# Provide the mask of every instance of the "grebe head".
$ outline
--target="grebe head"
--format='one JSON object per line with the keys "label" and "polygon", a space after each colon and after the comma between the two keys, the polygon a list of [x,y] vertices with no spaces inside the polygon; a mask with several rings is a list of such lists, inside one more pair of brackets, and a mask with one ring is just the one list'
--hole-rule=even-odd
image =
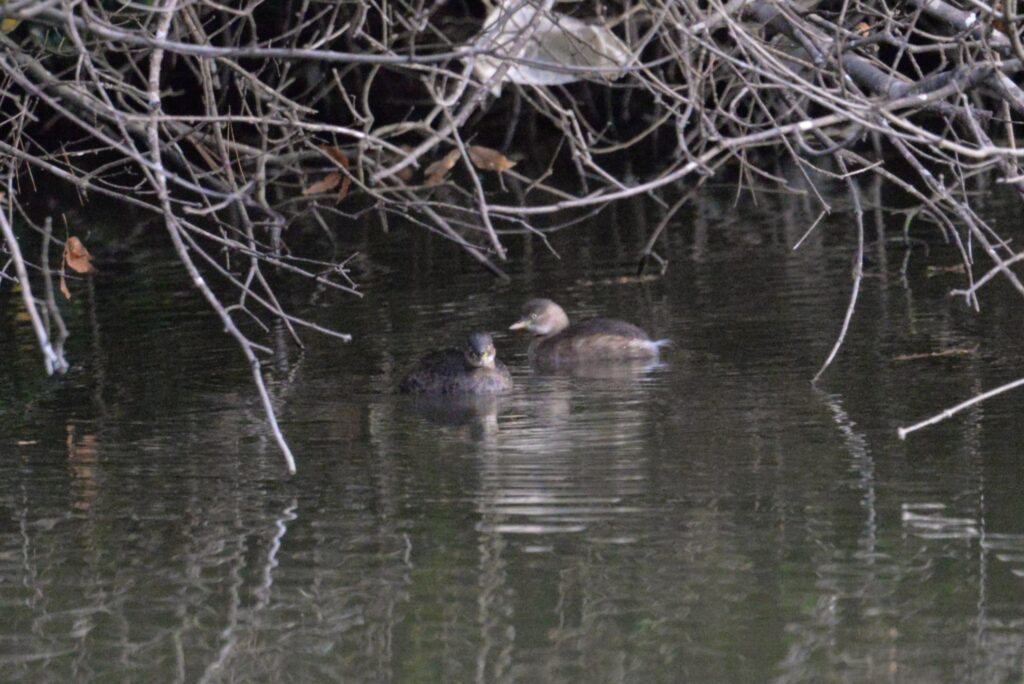
{"label": "grebe head", "polygon": [[469,335],[463,350],[467,362],[470,366],[482,368],[495,368],[496,351],[491,334],[481,332],[477,332]]}
{"label": "grebe head", "polygon": [[524,329],[537,336],[546,336],[559,333],[569,326],[569,320],[563,309],[559,305],[548,299],[534,299],[529,301],[524,305],[521,318],[510,326],[511,330]]}

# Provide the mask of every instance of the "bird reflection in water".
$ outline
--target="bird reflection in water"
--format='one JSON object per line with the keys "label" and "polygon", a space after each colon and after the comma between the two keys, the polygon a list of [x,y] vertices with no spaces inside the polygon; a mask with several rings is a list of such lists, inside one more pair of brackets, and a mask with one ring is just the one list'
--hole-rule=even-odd
{"label": "bird reflection in water", "polygon": [[413,405],[415,412],[429,422],[440,426],[464,430],[472,436],[496,435],[499,429],[497,417],[500,406],[501,398],[495,395],[434,395],[426,394],[413,397]]}

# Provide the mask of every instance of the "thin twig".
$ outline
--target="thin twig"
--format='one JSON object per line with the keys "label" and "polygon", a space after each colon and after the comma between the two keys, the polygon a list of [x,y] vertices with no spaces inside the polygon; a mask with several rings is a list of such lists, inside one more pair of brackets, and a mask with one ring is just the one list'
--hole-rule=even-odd
{"label": "thin twig", "polygon": [[864,239],[863,210],[861,204],[859,187],[854,179],[848,178],[848,185],[854,204],[854,216],[857,232],[857,247],[853,265],[852,274],[853,284],[849,301],[839,334],[828,356],[819,370],[812,379],[812,385],[816,383],[833,361],[844,341],[855,309],[863,276]]}
{"label": "thin twig", "polygon": [[943,411],[927,419],[907,427],[897,428],[898,435],[901,440],[905,439],[908,434],[937,423],[949,418],[965,409],[998,395],[1024,385],[1024,378],[1020,378],[980,394]]}
{"label": "thin twig", "polygon": [[[44,367],[48,375],[67,372],[67,364],[62,355],[57,353],[52,346],[34,297],[26,266],[16,237],[6,212],[0,207],[0,230],[3,234],[6,245],[13,261],[20,286],[24,305],[29,317],[38,342],[39,347],[43,354]],[[8,182],[7,191],[9,197],[13,187]]]}

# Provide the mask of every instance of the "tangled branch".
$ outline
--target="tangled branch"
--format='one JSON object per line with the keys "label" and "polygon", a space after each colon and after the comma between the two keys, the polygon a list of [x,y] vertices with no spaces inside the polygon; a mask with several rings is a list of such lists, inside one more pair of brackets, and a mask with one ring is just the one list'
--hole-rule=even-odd
{"label": "tangled branch", "polygon": [[[501,278],[509,235],[544,236],[622,199],[647,195],[667,208],[638,259],[664,262],[657,247],[672,217],[708,178],[728,174],[741,188],[790,187],[770,171],[781,155],[802,172],[823,215],[831,211],[817,187],[841,180],[855,201],[858,256],[864,252],[858,176],[875,176],[918,203],[914,216],[935,226],[960,249],[969,281],[960,294],[977,309],[979,291],[998,274],[1024,296],[1024,286],[1011,267],[1022,258],[972,207],[971,179],[994,172],[1024,200],[1017,127],[1024,115],[1024,92],[1018,84],[1024,63],[1017,2],[919,0],[911,3],[658,0],[612,4],[603,15],[582,4],[568,14],[543,0],[508,0],[497,7],[465,0],[443,3],[415,0],[223,4],[210,0],[113,3],[100,0],[8,0],[0,8],[8,33],[0,34],[0,151],[5,191],[2,230],[8,258],[0,277],[19,280],[49,371],[63,368],[43,322],[46,303],[35,298],[15,227],[33,232],[22,205],[29,175],[43,173],[75,186],[82,196],[106,195],[158,216],[192,281],[242,348],[290,470],[295,466],[276,421],[259,360],[267,350],[238,321],[280,319],[300,345],[302,329],[348,338],[284,310],[267,277],[272,271],[359,296],[344,264],[300,256],[291,227],[317,227],[329,233],[336,221],[402,219],[451,241]],[[838,352],[855,310],[861,270],[857,256],[850,305],[829,362]],[[978,248],[988,263],[980,280],[972,272]]]}

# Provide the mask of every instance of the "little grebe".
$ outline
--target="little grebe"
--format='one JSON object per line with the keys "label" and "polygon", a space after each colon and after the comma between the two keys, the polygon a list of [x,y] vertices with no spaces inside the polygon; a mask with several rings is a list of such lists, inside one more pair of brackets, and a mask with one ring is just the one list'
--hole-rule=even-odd
{"label": "little grebe", "polygon": [[542,365],[570,365],[589,362],[639,360],[655,360],[658,356],[660,347],[667,344],[668,340],[653,341],[641,328],[620,320],[597,318],[570,325],[568,317],[560,306],[548,299],[533,299],[525,304],[522,317],[509,327],[513,330],[524,329],[535,335],[529,347],[529,354],[532,361]]}
{"label": "little grebe", "polygon": [[509,390],[512,386],[512,379],[505,365],[496,359],[496,351],[490,334],[477,332],[469,335],[462,350],[452,348],[431,352],[424,356],[399,384],[400,392],[420,394],[495,394]]}

